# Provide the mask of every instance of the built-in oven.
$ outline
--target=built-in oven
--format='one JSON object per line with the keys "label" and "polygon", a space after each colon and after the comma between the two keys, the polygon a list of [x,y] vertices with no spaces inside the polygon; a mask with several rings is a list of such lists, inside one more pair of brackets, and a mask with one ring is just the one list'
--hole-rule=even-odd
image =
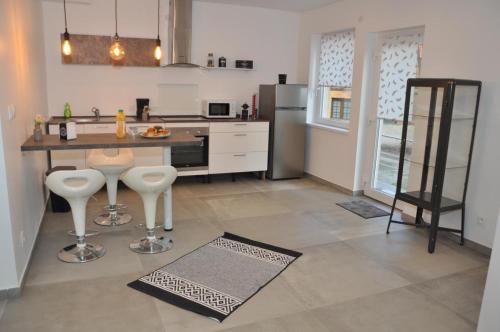
{"label": "built-in oven", "polygon": [[173,132],[180,132],[190,134],[202,139],[200,143],[201,144],[181,146],[173,146],[171,149],[171,163],[178,171],[180,175],[203,175],[208,174],[208,162],[209,154],[208,156],[209,140],[209,127],[194,127],[170,128]]}

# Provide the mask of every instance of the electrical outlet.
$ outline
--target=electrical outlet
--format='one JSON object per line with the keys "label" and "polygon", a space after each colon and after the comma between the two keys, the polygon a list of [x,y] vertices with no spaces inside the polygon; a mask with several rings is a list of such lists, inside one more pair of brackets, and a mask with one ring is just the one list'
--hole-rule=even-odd
{"label": "electrical outlet", "polygon": [[24,248],[24,245],[26,240],[25,236],[24,231],[21,231],[19,237],[20,243],[22,248]]}
{"label": "electrical outlet", "polygon": [[14,105],[13,104],[9,104],[11,105],[8,105],[7,109],[8,113],[8,119],[11,121],[15,118],[16,114],[16,109]]}
{"label": "electrical outlet", "polygon": [[478,216],[477,219],[477,223],[480,225],[484,225],[486,222],[486,218]]}

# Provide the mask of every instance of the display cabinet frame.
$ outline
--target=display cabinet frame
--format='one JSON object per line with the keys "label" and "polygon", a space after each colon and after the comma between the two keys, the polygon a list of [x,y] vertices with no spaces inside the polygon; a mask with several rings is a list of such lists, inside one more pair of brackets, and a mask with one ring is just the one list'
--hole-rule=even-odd
{"label": "display cabinet frame", "polygon": [[[465,206],[474,142],[482,83],[479,81],[455,79],[439,79],[420,78],[407,80],[399,166],[396,190],[387,228],[387,234],[389,234],[391,224],[395,223],[429,228],[428,253],[434,253],[438,231],[443,231],[457,233],[460,237],[460,245],[464,244],[465,214]],[[473,118],[467,119],[473,121],[464,182],[463,193],[460,200],[450,199],[443,196],[443,188],[446,169],[451,127],[452,125],[456,88],[460,86],[477,86],[477,93]],[[425,140],[425,148],[423,157],[420,190],[409,192],[402,191],[403,177],[408,134],[408,127],[412,109],[412,94],[414,88],[430,88],[431,92],[427,120],[427,130]],[[397,200],[416,206],[415,223],[393,220]],[[460,229],[456,229],[439,226],[439,219],[442,212],[461,210],[461,218]],[[437,144],[435,162],[431,191],[426,191],[428,183],[432,144],[437,138]],[[436,116],[437,92],[441,87],[443,90],[440,119]],[[424,222],[423,215],[425,209],[431,213],[431,223]],[[438,121],[439,125],[438,138],[433,137],[434,127]]]}

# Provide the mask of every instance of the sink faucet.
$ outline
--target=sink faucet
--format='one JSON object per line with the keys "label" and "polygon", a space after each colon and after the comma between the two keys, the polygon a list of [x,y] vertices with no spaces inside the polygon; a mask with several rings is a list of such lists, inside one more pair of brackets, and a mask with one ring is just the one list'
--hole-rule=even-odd
{"label": "sink faucet", "polygon": [[94,114],[96,118],[96,121],[99,121],[100,119],[100,112],[98,108],[94,107],[92,107],[91,110]]}

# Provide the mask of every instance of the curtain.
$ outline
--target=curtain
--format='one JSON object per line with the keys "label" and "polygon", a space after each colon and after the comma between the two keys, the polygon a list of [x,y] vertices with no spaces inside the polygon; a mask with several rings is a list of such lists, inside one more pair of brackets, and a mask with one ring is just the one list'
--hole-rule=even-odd
{"label": "curtain", "polygon": [[343,87],[352,87],[352,77],[354,53],[354,30],[340,32],[325,34],[321,37],[320,46],[320,60],[318,82],[318,86]]}
{"label": "curtain", "polygon": [[417,77],[419,63],[420,49],[422,41],[422,32],[414,32],[412,33],[403,33],[387,35],[382,38],[380,61],[378,104],[377,114],[378,118],[386,119],[399,120],[403,119],[406,88],[407,79]]}

